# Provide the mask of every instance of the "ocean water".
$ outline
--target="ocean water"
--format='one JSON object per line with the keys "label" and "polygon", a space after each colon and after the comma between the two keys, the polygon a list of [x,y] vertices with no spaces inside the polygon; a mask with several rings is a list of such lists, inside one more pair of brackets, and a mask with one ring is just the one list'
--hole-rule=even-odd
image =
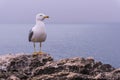
{"label": "ocean water", "polygon": [[[47,40],[43,43],[42,48],[43,51],[50,54],[56,59],[68,58],[77,57],[88,57],[92,56],[93,57],[98,61],[102,61],[103,63],[110,64],[115,67],[120,67],[120,24],[46,24],[47,38]],[[0,55],[12,53],[12,54],[21,53],[25,53],[32,54],[33,50],[33,44],[29,42],[28,43],[28,38],[29,30],[35,25],[33,24],[0,24]],[[36,44],[37,50],[39,50],[39,44]]]}

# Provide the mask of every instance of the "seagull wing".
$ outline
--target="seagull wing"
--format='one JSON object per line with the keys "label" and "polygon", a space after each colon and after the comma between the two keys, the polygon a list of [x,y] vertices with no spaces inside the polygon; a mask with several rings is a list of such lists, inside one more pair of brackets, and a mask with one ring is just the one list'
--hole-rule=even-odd
{"label": "seagull wing", "polygon": [[33,33],[32,28],[29,33],[29,37],[28,38],[29,42],[30,42],[33,35]]}

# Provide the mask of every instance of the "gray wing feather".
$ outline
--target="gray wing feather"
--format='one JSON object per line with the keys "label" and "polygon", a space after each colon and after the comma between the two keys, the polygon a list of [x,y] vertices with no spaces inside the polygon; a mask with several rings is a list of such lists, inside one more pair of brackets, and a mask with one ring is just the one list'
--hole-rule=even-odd
{"label": "gray wing feather", "polygon": [[30,42],[33,35],[33,33],[32,28],[29,33],[29,37],[28,38],[29,42]]}

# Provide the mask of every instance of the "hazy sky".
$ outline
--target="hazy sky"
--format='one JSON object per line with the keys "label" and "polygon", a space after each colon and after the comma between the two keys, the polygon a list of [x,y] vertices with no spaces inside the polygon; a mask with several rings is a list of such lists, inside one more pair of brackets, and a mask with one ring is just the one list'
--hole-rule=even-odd
{"label": "hazy sky", "polygon": [[49,23],[120,23],[120,0],[0,0],[0,23],[35,23],[35,15],[40,12],[50,16],[50,19],[46,21]]}

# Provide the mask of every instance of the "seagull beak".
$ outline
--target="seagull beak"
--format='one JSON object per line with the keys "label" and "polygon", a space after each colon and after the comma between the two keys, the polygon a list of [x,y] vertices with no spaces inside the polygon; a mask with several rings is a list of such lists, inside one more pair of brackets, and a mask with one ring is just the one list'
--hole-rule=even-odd
{"label": "seagull beak", "polygon": [[49,16],[44,16],[44,18],[49,18]]}

